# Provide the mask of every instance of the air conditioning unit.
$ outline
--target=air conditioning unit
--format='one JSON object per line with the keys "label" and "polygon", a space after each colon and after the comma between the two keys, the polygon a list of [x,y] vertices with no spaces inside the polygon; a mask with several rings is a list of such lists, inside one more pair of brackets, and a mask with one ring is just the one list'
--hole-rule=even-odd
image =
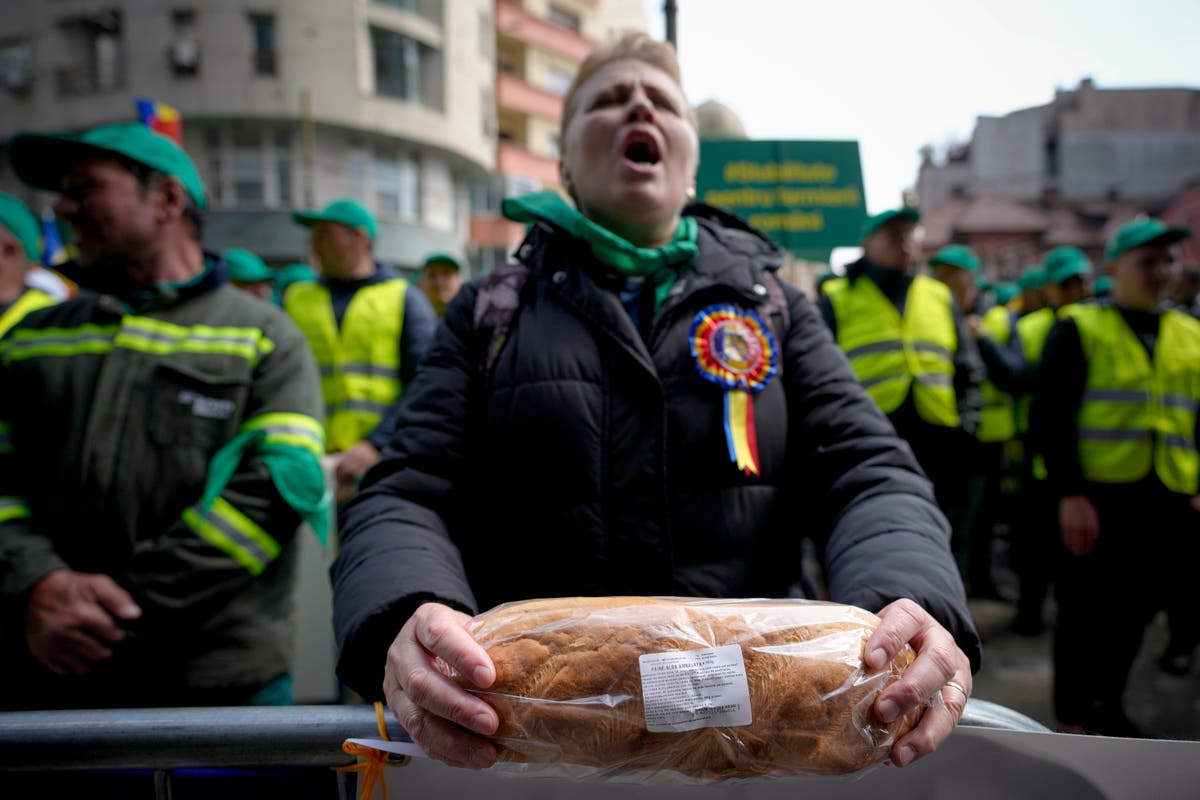
{"label": "air conditioning unit", "polygon": [[32,85],[32,71],[27,57],[21,57],[12,54],[0,59],[0,87],[10,93],[20,95],[28,93]]}
{"label": "air conditioning unit", "polygon": [[200,57],[199,43],[192,37],[180,37],[173,40],[168,47],[168,59],[173,70],[178,74],[193,74],[198,70]]}

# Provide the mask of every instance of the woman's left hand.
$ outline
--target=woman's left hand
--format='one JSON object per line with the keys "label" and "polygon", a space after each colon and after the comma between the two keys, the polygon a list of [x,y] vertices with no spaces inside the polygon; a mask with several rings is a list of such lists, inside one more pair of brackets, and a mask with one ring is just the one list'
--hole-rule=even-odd
{"label": "woman's left hand", "polygon": [[881,721],[888,723],[916,708],[940,692],[942,702],[927,708],[918,725],[893,744],[890,755],[891,764],[903,767],[932,752],[949,736],[963,714],[973,683],[969,660],[950,634],[928,612],[911,600],[901,598],[877,612],[881,622],[864,647],[864,665],[873,670],[882,669],[909,643],[918,655],[899,680],[881,691],[873,707]]}

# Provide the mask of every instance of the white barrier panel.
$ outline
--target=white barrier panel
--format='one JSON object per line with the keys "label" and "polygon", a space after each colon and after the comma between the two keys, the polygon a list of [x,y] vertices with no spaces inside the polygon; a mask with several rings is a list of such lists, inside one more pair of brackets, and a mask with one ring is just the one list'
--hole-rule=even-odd
{"label": "white barrier panel", "polygon": [[[1060,800],[1195,800],[1200,796],[1200,742],[1138,740],[960,727],[937,753],[903,770],[882,765],[855,777],[740,781],[706,785],[647,785],[563,780],[457,769],[429,759],[415,758],[407,765],[385,770],[391,797],[499,800],[743,800],[960,800],[1008,800],[1012,798]],[[383,797],[377,786],[374,797]]]}

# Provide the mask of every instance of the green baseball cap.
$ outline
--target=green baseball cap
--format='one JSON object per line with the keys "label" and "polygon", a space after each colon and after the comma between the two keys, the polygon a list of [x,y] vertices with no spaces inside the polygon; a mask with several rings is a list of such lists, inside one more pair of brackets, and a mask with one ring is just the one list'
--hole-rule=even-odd
{"label": "green baseball cap", "polygon": [[276,271],[276,283],[279,288],[283,288],[294,283],[303,282],[313,282],[318,280],[318,275],[307,263],[295,262],[280,268]]}
{"label": "green baseball cap", "polygon": [[40,261],[41,236],[40,225],[37,219],[20,199],[7,193],[0,192],[0,225],[8,230],[21,244],[28,260],[34,262]]}
{"label": "green baseball cap", "polygon": [[8,143],[9,158],[15,173],[24,182],[37,188],[59,192],[64,174],[76,163],[89,158],[119,156],[178,179],[192,200],[201,211],[207,207],[204,185],[187,153],[169,138],[153,131],[142,123],[113,123],[94,128],[80,134],[37,132],[22,132],[13,136]]}
{"label": "green baseball cap", "polygon": [[943,264],[962,269],[972,273],[979,272],[981,268],[981,263],[977,254],[969,247],[959,244],[950,244],[944,246],[928,259],[928,265]]}
{"label": "green baseball cap", "polygon": [[892,209],[870,217],[863,224],[861,239],[865,239],[893,220],[898,219],[906,220],[915,223],[920,219],[921,215],[919,209],[908,207],[904,207],[897,209]]}
{"label": "green baseball cap", "polygon": [[1038,266],[1033,266],[1028,268],[1018,279],[1017,284],[1019,290],[1024,291],[1040,289],[1046,285],[1046,275],[1045,270]]}
{"label": "green baseball cap", "polygon": [[1072,277],[1087,275],[1092,272],[1092,264],[1085,254],[1078,248],[1071,246],[1060,246],[1047,253],[1043,260],[1042,264],[1046,277],[1046,282],[1061,285]]}
{"label": "green baseball cap", "polygon": [[1191,237],[1190,229],[1179,227],[1170,227],[1160,220],[1147,217],[1140,217],[1122,226],[1111,239],[1105,251],[1105,260],[1113,261],[1126,252],[1137,247],[1153,243],[1167,245]]}
{"label": "green baseball cap", "polygon": [[320,222],[335,222],[365,233],[373,241],[377,235],[377,224],[373,215],[358,201],[348,198],[341,198],[333,201],[320,210],[310,209],[293,212],[293,220],[302,226],[310,228]]}
{"label": "green baseball cap", "polygon": [[1112,285],[1112,278],[1106,275],[1096,278],[1093,282],[1093,294],[1097,297],[1102,297],[1111,293]]}
{"label": "green baseball cap", "polygon": [[461,271],[462,267],[460,261],[454,256],[448,253],[442,252],[437,252],[427,256],[424,260],[423,266],[428,266],[435,263],[447,263],[453,266],[456,270]]}
{"label": "green baseball cap", "polygon": [[1020,293],[1021,290],[1018,284],[1013,282],[1004,282],[996,285],[993,290],[997,303],[1002,304],[1006,304]]}
{"label": "green baseball cap", "polygon": [[231,280],[247,283],[274,281],[276,276],[274,270],[267,266],[259,256],[248,250],[241,248],[230,248],[223,251],[222,256],[226,263]]}

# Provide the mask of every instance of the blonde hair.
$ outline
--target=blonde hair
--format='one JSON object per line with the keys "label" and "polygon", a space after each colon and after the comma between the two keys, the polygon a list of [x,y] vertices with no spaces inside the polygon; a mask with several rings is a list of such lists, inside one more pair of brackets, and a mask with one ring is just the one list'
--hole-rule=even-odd
{"label": "blonde hair", "polygon": [[695,112],[683,91],[679,64],[674,47],[668,43],[655,40],[644,33],[635,31],[627,31],[616,39],[595,48],[581,64],[565,94],[560,136],[564,141],[568,125],[578,110],[577,95],[580,88],[593,74],[603,67],[616,61],[633,60],[645,62],[666,72],[675,82],[684,96],[686,108],[685,115],[694,128],[698,127]]}

